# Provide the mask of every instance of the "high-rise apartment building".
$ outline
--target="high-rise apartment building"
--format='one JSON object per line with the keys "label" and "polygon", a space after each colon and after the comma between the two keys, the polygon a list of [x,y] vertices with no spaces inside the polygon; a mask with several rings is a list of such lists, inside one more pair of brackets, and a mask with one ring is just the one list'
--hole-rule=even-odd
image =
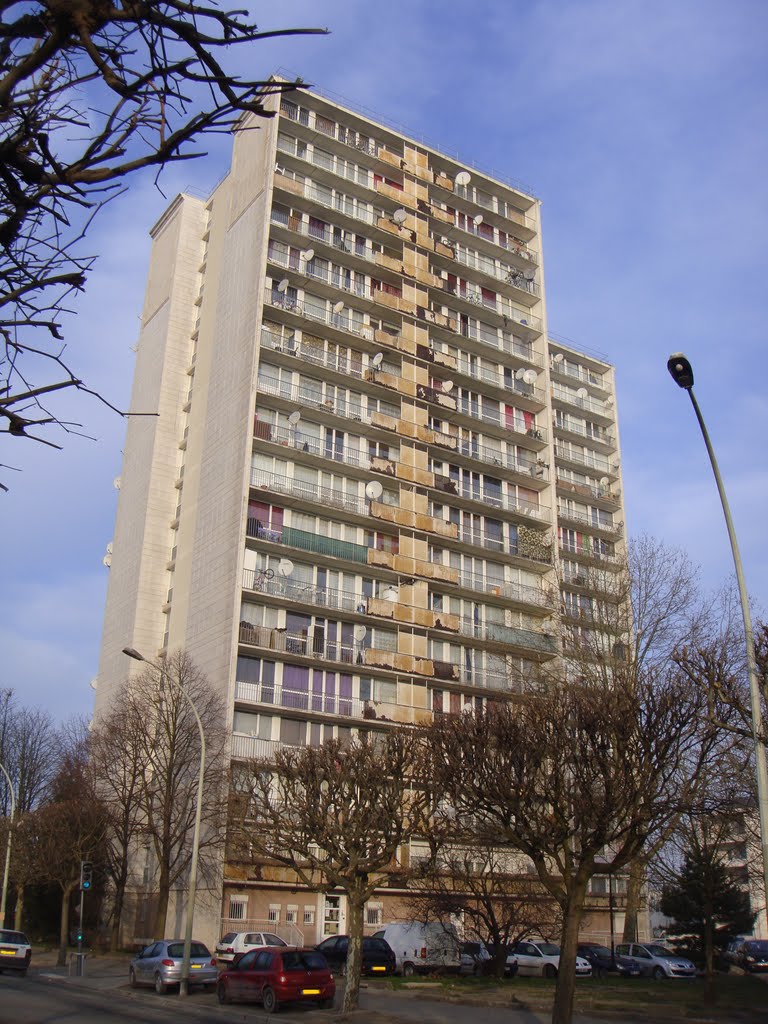
{"label": "high-rise apartment building", "polygon": [[[186,194],[176,198],[152,230],[153,245],[136,363],[133,408],[158,409],[158,418],[131,419],[125,448],[100,669],[97,711],[117,694],[130,668],[120,650],[128,644],[154,659],[184,647],[226,702],[233,758],[267,754],[281,744],[312,744],[464,710],[535,689],[562,657],[561,622],[568,620],[589,629],[591,607],[621,554],[623,521],[613,368],[604,361],[547,338],[539,202],[530,194],[311,92],[275,100],[275,119],[245,124],[235,135],[232,168],[207,201]],[[196,917],[196,934],[213,941],[221,931],[267,926],[312,943],[344,926],[343,897],[308,893],[274,875],[224,863],[222,884],[211,893],[207,920]],[[143,901],[152,891],[152,865],[140,866],[135,917],[125,921],[126,938],[143,936]],[[393,917],[399,895],[393,885],[368,907],[368,925]],[[595,879],[594,911],[608,903]]]}

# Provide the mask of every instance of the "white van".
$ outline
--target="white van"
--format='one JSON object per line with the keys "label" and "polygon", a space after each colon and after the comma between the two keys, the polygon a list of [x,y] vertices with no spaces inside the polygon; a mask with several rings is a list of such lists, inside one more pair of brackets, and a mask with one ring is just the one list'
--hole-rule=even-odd
{"label": "white van", "polygon": [[424,923],[420,922],[388,923],[384,928],[374,933],[375,937],[385,939],[395,954],[397,971],[406,977],[434,970],[458,971],[460,964],[460,944],[456,930],[452,925],[444,925],[438,922]]}

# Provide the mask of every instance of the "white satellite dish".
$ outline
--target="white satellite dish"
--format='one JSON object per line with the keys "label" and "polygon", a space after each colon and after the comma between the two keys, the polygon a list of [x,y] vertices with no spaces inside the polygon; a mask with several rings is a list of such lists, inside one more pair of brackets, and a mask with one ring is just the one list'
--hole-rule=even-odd
{"label": "white satellite dish", "polygon": [[353,633],[355,641],[361,642],[365,637],[367,633],[367,629],[363,624],[359,624],[354,626]]}
{"label": "white satellite dish", "polygon": [[382,363],[384,359],[384,352],[378,352],[373,356],[371,360],[371,364],[375,367],[379,367]]}
{"label": "white satellite dish", "polygon": [[376,500],[383,494],[383,486],[380,481],[376,480],[368,482],[365,488],[365,495],[371,500]]}
{"label": "white satellite dish", "polygon": [[277,286],[277,291],[282,294],[286,292],[289,286],[290,282],[288,278],[283,278]]}
{"label": "white satellite dish", "polygon": [[604,486],[608,485],[609,481],[609,479],[607,476],[603,476],[600,480],[600,484]]}
{"label": "white satellite dish", "polygon": [[607,408],[612,406],[614,401],[612,397],[613,396],[608,396],[605,400],[604,404]]}
{"label": "white satellite dish", "polygon": [[447,380],[442,383],[441,388],[442,392],[448,394],[452,390],[454,386],[454,382],[451,380]]}
{"label": "white satellite dish", "polygon": [[478,214],[473,217],[473,225],[478,226],[482,224],[484,219],[482,214]]}
{"label": "white satellite dish", "polygon": [[98,680],[97,678],[93,678],[90,682],[90,686],[93,691],[97,690],[98,686]]}
{"label": "white satellite dish", "polygon": [[465,186],[469,184],[471,180],[471,174],[465,170],[459,172],[456,176],[455,180],[457,184],[461,186]]}
{"label": "white satellite dish", "polygon": [[535,271],[532,269],[528,269],[524,271],[524,275],[525,280],[529,281],[533,281],[535,278]]}
{"label": "white satellite dish", "polygon": [[582,387],[577,390],[576,395],[581,399],[587,398],[589,393],[588,393],[587,389]]}
{"label": "white satellite dish", "polygon": [[113,541],[109,541],[106,547],[106,553],[108,554],[112,554],[113,552]]}
{"label": "white satellite dish", "polygon": [[399,593],[397,588],[393,585],[384,590],[383,595],[384,600],[393,603],[397,602],[399,598]]}
{"label": "white satellite dish", "polygon": [[525,370],[524,368],[519,368],[515,373],[515,378],[518,380],[522,380],[526,371]]}
{"label": "white satellite dish", "polygon": [[291,426],[295,426],[301,419],[301,412],[298,410],[294,410],[288,417],[288,421]]}
{"label": "white satellite dish", "polygon": [[277,571],[283,577],[288,577],[294,572],[294,563],[289,559],[282,559],[278,564]]}
{"label": "white satellite dish", "polygon": [[523,374],[523,379],[525,383],[529,384],[533,384],[537,379],[537,373],[531,369],[526,369]]}
{"label": "white satellite dish", "polygon": [[402,225],[406,220],[408,216],[407,211],[403,208],[397,208],[392,215],[392,219],[396,225]]}
{"label": "white satellite dish", "polygon": [[102,560],[104,566],[110,569],[112,561],[112,556],[106,553]]}
{"label": "white satellite dish", "polygon": [[113,480],[113,488],[119,491],[121,487],[121,476],[116,476]]}
{"label": "white satellite dish", "polygon": [[553,360],[554,358],[554,362],[559,363],[563,361],[564,357],[563,353],[558,352],[554,355]]}
{"label": "white satellite dish", "polygon": [[303,251],[302,255],[305,261],[309,262],[314,259],[315,253],[314,249],[310,248]]}
{"label": "white satellite dish", "polygon": [[340,313],[344,308],[344,301],[340,300],[334,304],[333,309],[333,313]]}

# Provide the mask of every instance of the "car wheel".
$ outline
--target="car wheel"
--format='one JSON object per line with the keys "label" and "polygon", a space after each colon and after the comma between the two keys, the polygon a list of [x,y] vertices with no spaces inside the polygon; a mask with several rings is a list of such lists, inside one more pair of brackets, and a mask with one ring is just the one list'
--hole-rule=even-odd
{"label": "car wheel", "polygon": [[557,977],[557,968],[552,964],[546,964],[544,968],[544,977],[546,978],[553,979]]}
{"label": "car wheel", "polygon": [[666,979],[666,974],[660,966],[656,966],[653,971],[652,974],[653,979],[658,981]]}
{"label": "car wheel", "polygon": [[408,962],[403,965],[402,973],[404,977],[413,977],[415,974],[415,968],[413,964]]}
{"label": "car wheel", "polygon": [[136,977],[135,972],[132,967],[129,971],[129,981],[130,987],[134,988],[138,987],[138,983]]}
{"label": "car wheel", "polygon": [[262,998],[262,1002],[264,1011],[269,1014],[279,1012],[279,1004],[274,992],[271,988],[267,987],[263,989]]}
{"label": "car wheel", "polygon": [[167,990],[167,986],[163,981],[159,973],[155,975],[154,986],[156,993],[160,995],[165,994]]}
{"label": "car wheel", "polygon": [[319,1005],[320,1009],[329,1010],[333,1009],[334,1005],[334,1000],[331,998],[330,998],[320,1001]]}
{"label": "car wheel", "polygon": [[223,1005],[231,1003],[231,998],[224,983],[220,982],[217,987],[217,994],[218,1002]]}

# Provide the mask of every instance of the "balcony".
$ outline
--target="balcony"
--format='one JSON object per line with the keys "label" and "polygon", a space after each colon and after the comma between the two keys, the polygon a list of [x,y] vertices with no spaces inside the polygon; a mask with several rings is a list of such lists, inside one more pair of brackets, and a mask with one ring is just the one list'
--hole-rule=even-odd
{"label": "balcony", "polygon": [[368,517],[371,503],[366,499],[351,496],[340,490],[308,483],[288,477],[252,468],[250,485],[254,489],[264,491],[274,491],[282,495],[296,498],[300,501],[339,509],[345,512]]}
{"label": "balcony", "polygon": [[[366,609],[366,601],[363,596],[350,591],[316,585],[278,576],[268,578],[263,571],[243,569],[243,588],[303,605],[309,605],[347,613],[364,613]],[[256,520],[249,520],[248,535],[253,536],[252,530]],[[281,544],[282,539],[267,538]],[[275,533],[275,531],[263,531],[267,533]],[[330,538],[321,538],[327,542]],[[301,531],[290,531],[294,534]]]}
{"label": "balcony", "polygon": [[456,454],[476,463],[501,468],[526,478],[526,482],[531,482],[533,487],[544,486],[549,479],[549,468],[542,460],[531,457],[526,458],[511,451],[502,451],[471,441],[456,439],[454,450]]}
{"label": "balcony", "polygon": [[370,548],[366,546],[284,526],[280,531],[265,529],[257,519],[248,518],[246,536],[252,539],[256,539],[314,553],[330,558],[343,560],[365,565],[369,563],[368,552]]}
{"label": "balcony", "polygon": [[[377,457],[371,458],[366,451],[344,445],[335,444],[326,444],[324,440],[310,436],[302,431],[300,425],[296,427],[278,427],[264,423],[259,423],[255,438],[277,445],[290,447],[302,453],[306,453],[310,455],[360,469],[366,472],[377,471]],[[398,459],[391,453],[384,461],[393,466],[397,465]]]}
{"label": "balcony", "polygon": [[259,626],[241,622],[239,630],[239,642],[245,645],[268,649],[281,653],[323,661],[348,665],[363,664],[363,648],[355,643],[345,644],[338,641],[330,641],[302,633],[289,632],[285,629]]}
{"label": "balcony", "polygon": [[567,558],[573,557],[583,559],[612,568],[619,568],[624,564],[624,560],[616,555],[603,553],[589,542],[589,538],[585,538],[580,544],[568,541],[561,541],[559,547],[563,556]]}
{"label": "balcony", "polygon": [[555,433],[562,433],[574,435],[580,438],[586,438],[591,445],[601,445],[613,451],[616,447],[615,438],[609,431],[581,420],[574,420],[569,417],[563,417],[559,419],[555,416],[554,421]]}
{"label": "balcony", "polygon": [[[479,307],[501,316],[509,317],[509,308],[516,310],[520,309],[502,294],[497,294],[495,300],[483,298],[481,287],[472,282],[461,280],[455,289],[450,287],[447,280],[438,277],[440,290],[451,295],[470,306]],[[527,307],[532,305],[540,298],[540,290],[534,281],[525,278],[523,272],[515,270],[502,275],[493,275],[495,279],[521,293],[520,297]]]}
{"label": "balcony", "polygon": [[297,182],[292,178],[277,174],[274,177],[275,188],[286,191],[292,198],[298,196],[309,200],[311,204],[330,210],[338,217],[343,217],[366,225],[371,228],[376,228],[379,220],[383,215],[383,211],[373,209],[369,210],[352,202],[352,198],[341,193],[329,198],[326,193],[306,183]]}
{"label": "balcony", "polygon": [[558,460],[586,468],[603,475],[617,477],[617,470],[612,467],[608,459],[595,453],[588,452],[575,452],[562,445],[555,443],[555,455]]}
{"label": "balcony", "polygon": [[389,365],[385,368],[373,366],[370,362],[363,366],[363,354],[356,350],[339,351],[332,353],[324,352],[316,342],[322,343],[322,339],[312,339],[316,344],[312,344],[310,338],[305,338],[300,341],[293,337],[277,334],[266,328],[262,328],[261,339],[262,346],[277,352],[296,356],[300,361],[323,367],[346,378],[351,377],[371,383],[376,383],[383,379],[393,378],[397,380],[401,380],[401,374]]}
{"label": "balcony", "polygon": [[540,408],[546,404],[544,389],[535,386],[515,377],[511,380],[505,379],[503,367],[479,367],[470,365],[465,358],[460,357],[457,366],[455,373],[490,386],[502,392],[505,402],[510,400],[514,397],[520,397],[536,403]]}
{"label": "balcony", "polygon": [[569,363],[564,359],[558,360],[554,355],[550,360],[550,368],[553,375],[560,376],[587,386],[606,391],[608,386],[601,375],[583,366]]}
{"label": "balcony", "polygon": [[298,711],[340,716],[362,718],[367,703],[357,699],[336,694],[319,693],[290,689],[286,689],[281,683],[247,682],[236,681],[235,700],[246,703],[266,704]]}
{"label": "balcony", "polygon": [[612,491],[606,486],[594,484],[575,483],[557,476],[556,485],[559,491],[568,494],[574,494],[578,496],[610,507],[617,510],[621,503],[621,494],[617,491]]}
{"label": "balcony", "polygon": [[585,528],[599,534],[615,538],[620,537],[623,531],[623,523],[616,524],[601,522],[588,513],[568,509],[560,505],[557,510],[558,519],[564,521],[576,523]]}
{"label": "balcony", "polygon": [[[313,247],[317,244],[325,245],[350,257],[356,258],[379,267],[372,245],[368,240],[362,241],[358,233],[350,240],[340,236],[342,229],[332,224],[327,225],[325,229],[313,228],[310,233],[309,225],[298,219],[291,218],[288,224],[274,217],[274,212],[270,223],[272,227],[280,228],[295,234],[303,235],[308,241],[307,248]],[[298,259],[294,267],[298,270]]]}
{"label": "balcony", "polygon": [[464,636],[500,644],[504,646],[527,650],[533,650],[539,653],[554,656],[557,652],[557,645],[555,639],[548,634],[522,628],[506,626],[498,623],[476,623],[469,615],[460,619],[459,633]]}
{"label": "balcony", "polygon": [[331,140],[338,142],[359,154],[376,158],[379,148],[378,142],[343,125],[327,119],[321,118],[313,111],[293,103],[282,101],[280,111],[281,115],[286,117],[295,122],[311,128]]}
{"label": "balcony", "polygon": [[279,380],[262,376],[258,379],[258,390],[260,394],[269,394],[282,400],[286,406],[293,410],[298,406],[306,406],[319,409],[334,416],[350,420],[355,423],[363,423],[375,426],[373,419],[374,414],[364,410],[362,406],[362,395],[356,396],[348,401],[338,396],[326,398],[314,389],[298,385],[287,387]]}
{"label": "balcony", "polygon": [[285,744],[279,741],[262,739],[252,735],[233,733],[231,739],[231,758],[239,760],[260,760],[273,761],[278,750],[285,749],[290,749],[291,745]]}
{"label": "balcony", "polygon": [[615,418],[613,409],[604,402],[596,399],[589,395],[581,396],[566,388],[559,387],[557,384],[553,384],[551,390],[553,401],[560,404],[574,407],[612,422]]}
{"label": "balcony", "polygon": [[442,474],[435,473],[435,487],[439,492],[493,508],[516,513],[531,519],[540,521],[542,525],[549,525],[550,507],[527,500],[516,495],[499,494],[489,490],[475,491],[469,482],[464,485]]}
{"label": "balcony", "polygon": [[339,332],[356,335],[371,341],[374,335],[374,329],[368,324],[354,321],[350,315],[344,311],[334,312],[330,309],[293,299],[285,298],[282,293],[273,292],[272,287],[266,286],[264,297],[264,305],[276,309],[280,309],[297,316],[317,323],[321,323]]}

